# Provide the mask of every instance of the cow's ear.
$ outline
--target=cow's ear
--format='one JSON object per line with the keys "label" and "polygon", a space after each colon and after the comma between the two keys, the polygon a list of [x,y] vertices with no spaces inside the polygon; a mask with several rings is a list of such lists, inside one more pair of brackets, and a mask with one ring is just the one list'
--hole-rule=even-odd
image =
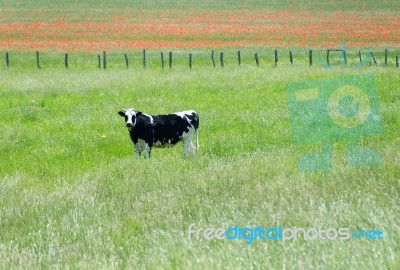
{"label": "cow's ear", "polygon": [[142,112],[138,111],[137,113],[136,111],[136,117],[140,116],[141,114],[142,116]]}
{"label": "cow's ear", "polygon": [[123,117],[125,117],[125,111],[119,111],[118,114]]}

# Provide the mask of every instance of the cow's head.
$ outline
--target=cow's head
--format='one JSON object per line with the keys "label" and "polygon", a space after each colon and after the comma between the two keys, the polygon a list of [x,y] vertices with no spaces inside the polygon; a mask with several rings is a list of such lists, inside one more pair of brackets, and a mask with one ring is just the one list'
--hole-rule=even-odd
{"label": "cow's head", "polygon": [[143,113],[137,111],[134,109],[130,108],[130,109],[123,110],[118,112],[119,115],[126,118],[125,119],[126,126],[129,130],[136,126],[136,118]]}

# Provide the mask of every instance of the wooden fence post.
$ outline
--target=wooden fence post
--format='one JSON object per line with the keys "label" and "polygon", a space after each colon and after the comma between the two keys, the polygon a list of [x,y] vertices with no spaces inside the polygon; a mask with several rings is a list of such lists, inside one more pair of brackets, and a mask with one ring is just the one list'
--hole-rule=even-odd
{"label": "wooden fence post", "polygon": [[327,61],[327,65],[330,66],[329,58],[330,54],[330,50],[328,48],[327,52],[326,61]]}
{"label": "wooden fence post", "polygon": [[275,68],[277,66],[278,60],[278,51],[279,50],[275,49],[274,54],[274,58]]}
{"label": "wooden fence post", "polygon": [[192,53],[189,53],[189,68],[192,69]]}
{"label": "wooden fence post", "polygon": [[241,63],[241,53],[239,49],[238,51],[238,64],[240,67]]}
{"label": "wooden fence post", "polygon": [[347,55],[345,50],[343,50],[344,63],[346,67],[347,65]]}
{"label": "wooden fence post", "polygon": [[37,68],[40,69],[41,68],[40,64],[40,60],[39,51],[36,51],[36,56]]}
{"label": "wooden fence post", "polygon": [[103,51],[103,68],[106,69],[107,69],[107,60],[106,51]]}
{"label": "wooden fence post", "polygon": [[255,59],[257,67],[259,66],[259,62],[258,53],[255,53]]}
{"label": "wooden fence post", "polygon": [[99,53],[98,56],[98,68],[101,69],[101,57]]}
{"label": "wooden fence post", "polygon": [[378,66],[376,59],[373,53],[371,51],[370,53],[376,66]]}
{"label": "wooden fence post", "polygon": [[309,60],[310,68],[312,66],[313,60],[312,58],[313,52],[312,50],[309,50]]}
{"label": "wooden fence post", "polygon": [[161,61],[162,69],[164,69],[164,56],[162,50],[161,52]]}
{"label": "wooden fence post", "polygon": [[396,56],[396,67],[399,68],[399,56]]}
{"label": "wooden fence post", "polygon": [[9,67],[9,63],[10,65],[9,58],[9,54],[10,53],[6,52],[6,65],[8,69]]}
{"label": "wooden fence post", "polygon": [[361,64],[362,62],[362,58],[361,51],[359,51],[358,55],[359,53],[359,60]]}
{"label": "wooden fence post", "polygon": [[385,52],[385,68],[387,66],[388,62],[388,50],[386,47]]}
{"label": "wooden fence post", "polygon": [[290,63],[293,64],[293,57],[291,49],[289,52]]}
{"label": "wooden fence post", "polygon": [[65,53],[65,57],[64,61],[65,63],[65,67],[68,68],[68,53]]}
{"label": "wooden fence post", "polygon": [[125,62],[127,70],[129,67],[129,62],[127,54],[124,54]]}
{"label": "wooden fence post", "polygon": [[215,64],[214,55],[214,50],[212,50],[211,57],[213,65],[214,69],[215,68]]}
{"label": "wooden fence post", "polygon": [[222,51],[220,54],[220,61],[221,67],[224,67],[223,53]]}
{"label": "wooden fence post", "polygon": [[169,52],[169,67],[171,70],[172,66],[172,52]]}
{"label": "wooden fence post", "polygon": [[143,49],[143,67],[146,68],[146,51],[147,50]]}

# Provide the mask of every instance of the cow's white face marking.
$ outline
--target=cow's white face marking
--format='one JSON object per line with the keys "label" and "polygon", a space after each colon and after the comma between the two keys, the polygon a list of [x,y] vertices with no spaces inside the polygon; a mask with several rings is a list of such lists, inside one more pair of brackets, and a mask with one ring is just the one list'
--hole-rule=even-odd
{"label": "cow's white face marking", "polygon": [[130,108],[130,109],[125,110],[125,119],[126,125],[130,131],[135,125],[136,123],[136,114],[137,112],[133,109]]}

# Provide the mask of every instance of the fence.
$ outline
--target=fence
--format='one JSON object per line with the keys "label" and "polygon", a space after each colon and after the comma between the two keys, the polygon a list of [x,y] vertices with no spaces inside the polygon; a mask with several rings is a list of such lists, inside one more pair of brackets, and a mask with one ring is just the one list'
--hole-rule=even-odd
{"label": "fence", "polygon": [[[326,62],[324,63],[319,62],[316,64],[331,66],[332,64],[331,59],[333,54],[340,57],[340,61],[342,65],[347,66],[348,64],[348,51],[341,49],[326,49]],[[273,55],[273,66],[277,67],[279,63],[283,63],[285,61],[291,65],[304,61],[304,59],[299,61],[294,56],[292,50],[288,50],[288,59],[285,60],[284,54],[276,48]],[[364,52],[364,59],[361,51],[357,51],[357,56],[359,63],[367,63],[371,65],[380,66],[374,52],[370,51]],[[108,56],[105,50],[101,54],[97,54],[97,67],[100,69],[107,69],[108,63]],[[315,66],[314,55],[314,50],[308,50],[307,56],[308,60],[307,62],[310,67]],[[189,69],[194,68],[194,53],[187,53],[187,65]],[[10,52],[5,52],[5,59],[6,67],[9,68],[12,66],[12,58]],[[383,67],[389,67],[389,50],[385,48],[384,53]],[[209,63],[213,68],[217,68],[214,49],[210,53],[210,59]],[[244,57],[241,50],[237,50],[237,65],[242,66]],[[41,53],[36,50],[36,66],[38,69],[42,69],[41,60]],[[143,68],[147,68],[147,51],[144,49],[142,53],[142,62]],[[173,51],[168,51],[168,66],[171,70],[173,66]],[[225,68],[224,57],[224,52],[219,52],[219,65],[221,68]],[[126,69],[130,68],[130,62],[128,54],[124,53],[123,55],[123,59]],[[254,55],[254,63],[256,67],[260,67],[260,55],[257,51]],[[69,63],[70,59],[69,54],[65,52],[64,57],[64,65],[67,70],[70,66]],[[163,70],[165,66],[164,52],[161,50],[161,56],[158,62]],[[395,67],[399,68],[399,56],[393,56]],[[268,57],[268,55],[264,55],[264,57]],[[182,57],[182,52],[180,54]]]}

